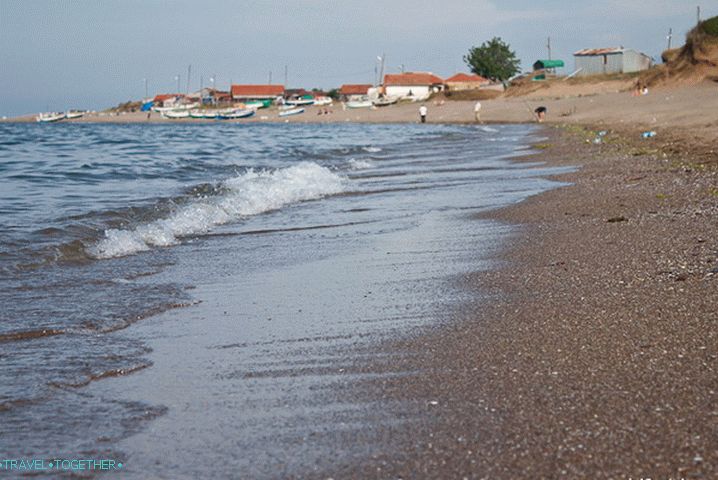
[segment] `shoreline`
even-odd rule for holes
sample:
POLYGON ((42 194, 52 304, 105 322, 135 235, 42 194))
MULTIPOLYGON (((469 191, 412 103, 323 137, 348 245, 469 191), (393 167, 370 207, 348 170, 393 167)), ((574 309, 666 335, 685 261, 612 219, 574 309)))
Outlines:
MULTIPOLYGON (((529 93, 522 96, 507 96, 491 100, 482 100, 481 123, 477 123, 474 116, 474 101, 450 100, 437 104, 438 98, 425 102, 429 109, 426 124, 518 124, 535 123, 533 109, 541 105, 549 108, 545 125, 562 125, 621 133, 621 141, 628 144, 635 150, 660 150, 670 155, 701 157, 701 161, 718 161, 718 128, 718 109, 705 108, 714 103, 718 90, 718 83, 707 80, 696 84, 654 88, 647 96, 633 97, 627 89, 629 84, 622 82, 606 82, 575 87, 561 86, 529 93), (645 132, 655 132, 655 137, 645 139, 640 136, 645 132)), ((239 120, 163 119, 156 112, 148 122, 145 112, 138 112, 114 116, 88 116, 74 120, 64 120, 58 124, 105 123, 109 124, 216 125, 236 125, 260 123, 285 124, 365 123, 388 124, 419 122, 418 109, 421 102, 394 105, 375 109, 342 109, 339 102, 329 109, 334 113, 327 115, 317 115, 316 107, 309 106, 306 113, 279 119, 277 109, 259 110, 254 117, 239 120)), ((34 114, 1 120, 0 124, 34 123, 34 114)), ((585 138, 589 143, 594 138, 585 138)))
MULTIPOLYGON (((240 230, 261 235, 234 235, 182 247, 186 251, 163 275, 191 282, 196 307, 172 311, 133 326, 132 335, 147 340, 152 368, 108 382, 97 382, 88 388, 94 396, 163 405, 167 413, 139 433, 116 444, 129 478, 141 478, 141 472, 180 463, 173 451, 190 452, 218 466, 212 471, 215 477, 231 476, 220 465, 231 465, 232 471, 253 478, 290 478, 307 468, 327 468, 391 448, 386 436, 374 436, 373 425, 401 425, 414 419, 401 404, 389 405, 355 400, 345 393, 364 378, 385 378, 413 373, 392 368, 394 355, 374 356, 374 346, 394 338, 405 338, 454 309, 457 298, 451 280, 454 274, 476 268, 489 268, 484 260, 505 239, 505 229, 490 222, 466 222, 466 212, 512 202, 556 185, 537 176, 559 171, 554 169, 531 170, 531 165, 517 168, 506 159, 525 154, 526 138, 541 139, 532 127, 504 127, 499 134, 477 132, 487 139, 506 136, 506 140, 478 149, 472 132, 462 128, 461 140, 422 140, 414 150, 411 142, 382 142, 383 152, 372 152, 383 167, 368 172, 366 197, 340 196, 314 205, 307 203, 247 222, 240 230), (365 364, 383 363, 375 374, 363 371, 365 364), (486 161, 477 165, 477 152, 485 152, 486 161), (265 251, 257 263, 251 259, 259 249, 265 251), (484 192, 477 192, 477 185, 486 185, 484 192), (417 196, 415 188, 427 187, 417 196)), ((359 140, 378 128, 351 128, 359 140)), ((357 171, 353 192, 365 191, 357 171)), ((402 134, 408 128, 398 127, 394 134, 402 134)))
POLYGON ((339 477, 422 478, 707 478, 718 471, 718 450, 714 439, 718 426, 718 380, 714 372, 718 353, 718 287, 718 246, 713 235, 718 231, 718 168, 676 162, 671 156, 651 151, 638 155, 619 137, 614 144, 587 145, 582 137, 563 131, 551 131, 548 147, 541 153, 517 161, 544 161, 549 166, 578 165, 579 171, 551 178, 572 183, 480 217, 520 226, 520 232, 498 258, 504 267, 459 278, 460 286, 494 300, 482 309, 464 308, 454 320, 418 337, 385 345, 380 351, 405 351, 409 360, 402 368, 422 370, 421 375, 364 385, 369 398, 426 403, 426 417, 395 439, 404 455, 395 458, 383 457, 328 473, 339 477))
POLYGON ((718 247, 713 237, 718 229, 718 174, 716 167, 702 163, 716 158, 708 135, 688 146, 676 144, 688 139, 684 122, 671 134, 669 124, 656 139, 642 140, 636 134, 641 126, 611 129, 596 145, 597 133, 580 125, 606 126, 594 119, 566 124, 560 132, 546 126, 548 139, 535 146, 543 151, 514 162, 546 162, 546 167, 579 165, 580 171, 551 178, 573 184, 480 216, 520 228, 498 259, 504 267, 457 278, 459 288, 494 299, 488 307, 462 309, 453 322, 444 323, 416 337, 383 345, 377 353, 407 352, 399 370, 421 374, 367 383, 358 395, 374 401, 396 400, 426 409, 426 414, 403 431, 391 430, 402 454, 395 457, 376 457, 359 465, 346 465, 327 473, 342 478, 418 478, 469 478, 580 477, 603 478, 708 476, 718 470, 718 450, 713 446, 718 425, 716 362, 718 247))

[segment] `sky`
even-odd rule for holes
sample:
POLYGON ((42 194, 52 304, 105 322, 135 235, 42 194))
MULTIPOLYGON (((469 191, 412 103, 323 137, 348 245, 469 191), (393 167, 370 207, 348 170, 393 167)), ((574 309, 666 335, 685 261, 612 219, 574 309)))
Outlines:
POLYGON ((552 56, 566 61, 565 74, 573 71, 573 52, 580 49, 623 46, 643 51, 659 61, 669 28, 674 29, 673 45, 680 45, 696 21, 696 6, 701 5, 703 19, 718 15, 718 0, 287 0, 199 0, 0 0, 0 117, 50 110, 101 109, 145 97, 145 83, 149 94, 175 92, 179 75, 181 93, 187 90, 188 68, 191 64, 190 90, 209 85, 212 76, 216 87, 226 90, 231 83, 268 83, 271 71, 272 83, 284 83, 286 65, 288 88, 333 88, 345 83, 374 83, 378 57, 385 53, 387 73, 427 70, 444 77, 469 69, 462 60, 469 49, 497 35, 511 45, 527 70, 537 58, 547 58, 547 37, 551 36, 552 56))

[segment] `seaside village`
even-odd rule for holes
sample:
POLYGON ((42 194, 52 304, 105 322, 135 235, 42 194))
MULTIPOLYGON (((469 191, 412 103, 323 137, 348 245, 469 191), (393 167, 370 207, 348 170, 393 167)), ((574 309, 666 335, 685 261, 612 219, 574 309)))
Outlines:
MULTIPOLYGON (((508 88, 528 82, 544 82, 559 77, 566 79, 575 77, 639 72, 651 68, 654 63, 650 56, 629 48, 582 49, 574 53, 575 69, 563 75, 559 73, 566 65, 561 59, 541 59, 536 61, 531 72, 519 74, 503 82, 493 81, 475 74, 457 73, 447 78, 442 78, 430 72, 411 72, 380 74, 380 84, 345 84, 330 91, 297 89, 292 89, 280 84, 232 84, 228 91, 206 87, 192 93, 161 93, 140 102, 128 102, 108 111, 98 113, 99 116, 146 112, 148 120, 154 113, 166 119, 207 119, 227 120, 248 118, 257 115, 259 110, 267 109, 266 113, 260 113, 261 119, 278 118, 311 113, 318 115, 332 115, 334 108, 351 109, 375 109, 388 107, 399 103, 431 101, 438 105, 447 100, 484 100, 498 97, 508 88)), ((66 112, 41 113, 35 118, 39 122, 53 122, 79 118, 89 112, 71 110, 66 112)))

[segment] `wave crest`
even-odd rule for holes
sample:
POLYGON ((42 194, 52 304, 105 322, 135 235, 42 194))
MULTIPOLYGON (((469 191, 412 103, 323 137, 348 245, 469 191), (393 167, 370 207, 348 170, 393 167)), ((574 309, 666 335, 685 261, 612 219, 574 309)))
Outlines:
POLYGON ((225 181, 222 185, 224 193, 214 197, 200 199, 177 209, 166 218, 159 219, 132 229, 110 229, 105 231, 105 237, 87 250, 88 254, 98 259, 125 256, 160 246, 168 246, 178 243, 180 237, 205 233, 214 227, 248 216, 255 215, 280 208, 293 203, 321 198, 325 196, 340 193, 344 190, 344 179, 326 168, 312 162, 303 162, 293 166, 272 171, 248 171, 243 174, 225 181))

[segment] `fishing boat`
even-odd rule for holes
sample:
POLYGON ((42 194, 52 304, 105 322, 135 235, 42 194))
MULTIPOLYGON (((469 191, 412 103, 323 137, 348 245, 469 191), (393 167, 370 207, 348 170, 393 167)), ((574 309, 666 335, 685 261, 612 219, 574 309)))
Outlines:
POLYGON ((218 118, 219 112, 215 110, 192 110, 188 113, 191 118, 202 119, 213 119, 218 118))
POLYGON ((62 120, 66 118, 66 114, 62 112, 46 112, 42 113, 39 113, 37 117, 36 116, 36 121, 42 123, 49 123, 56 122, 62 120))
POLYGON ((219 119, 234 119, 247 118, 252 116, 256 114, 256 109, 252 108, 245 108, 247 109, 232 110, 234 111, 220 113, 217 117, 219 119))
POLYGON ((373 105, 377 107, 389 106, 398 102, 398 97, 388 97, 385 96, 374 99, 372 102, 373 105))
POLYGON ((249 108, 255 108, 259 109, 263 108, 267 108, 272 105, 272 100, 270 99, 267 99, 263 100, 256 100, 248 102, 244 105, 249 108))
POLYGON ((289 109, 287 110, 283 110, 279 112, 279 117, 285 117, 298 114, 301 114, 305 112, 305 109, 300 107, 296 107, 296 108, 289 109))
POLYGON ((81 118, 85 113, 84 111, 74 110, 70 110, 65 113, 65 117, 68 119, 72 119, 81 118))
POLYGON ((301 97, 299 98, 294 98, 286 100, 285 99, 285 104, 291 106, 305 106, 314 104, 315 100, 312 98, 301 97))
POLYGON ((162 117, 170 119, 175 119, 190 118, 190 111, 183 109, 181 110, 176 110, 162 111, 161 113, 162 117))
POLYGON ((347 108, 369 108, 373 106, 373 104, 371 100, 361 100, 357 101, 349 101, 345 104, 347 108))
POLYGON ((327 106, 331 105, 333 101, 332 98, 325 96, 318 96, 320 97, 315 97, 314 100, 313 104, 317 106, 327 106))
POLYGON ((151 107, 151 110, 163 114, 166 112, 176 112, 184 110, 190 111, 189 110, 197 109, 201 105, 198 103, 193 103, 191 104, 182 104, 165 107, 155 106, 151 107))

